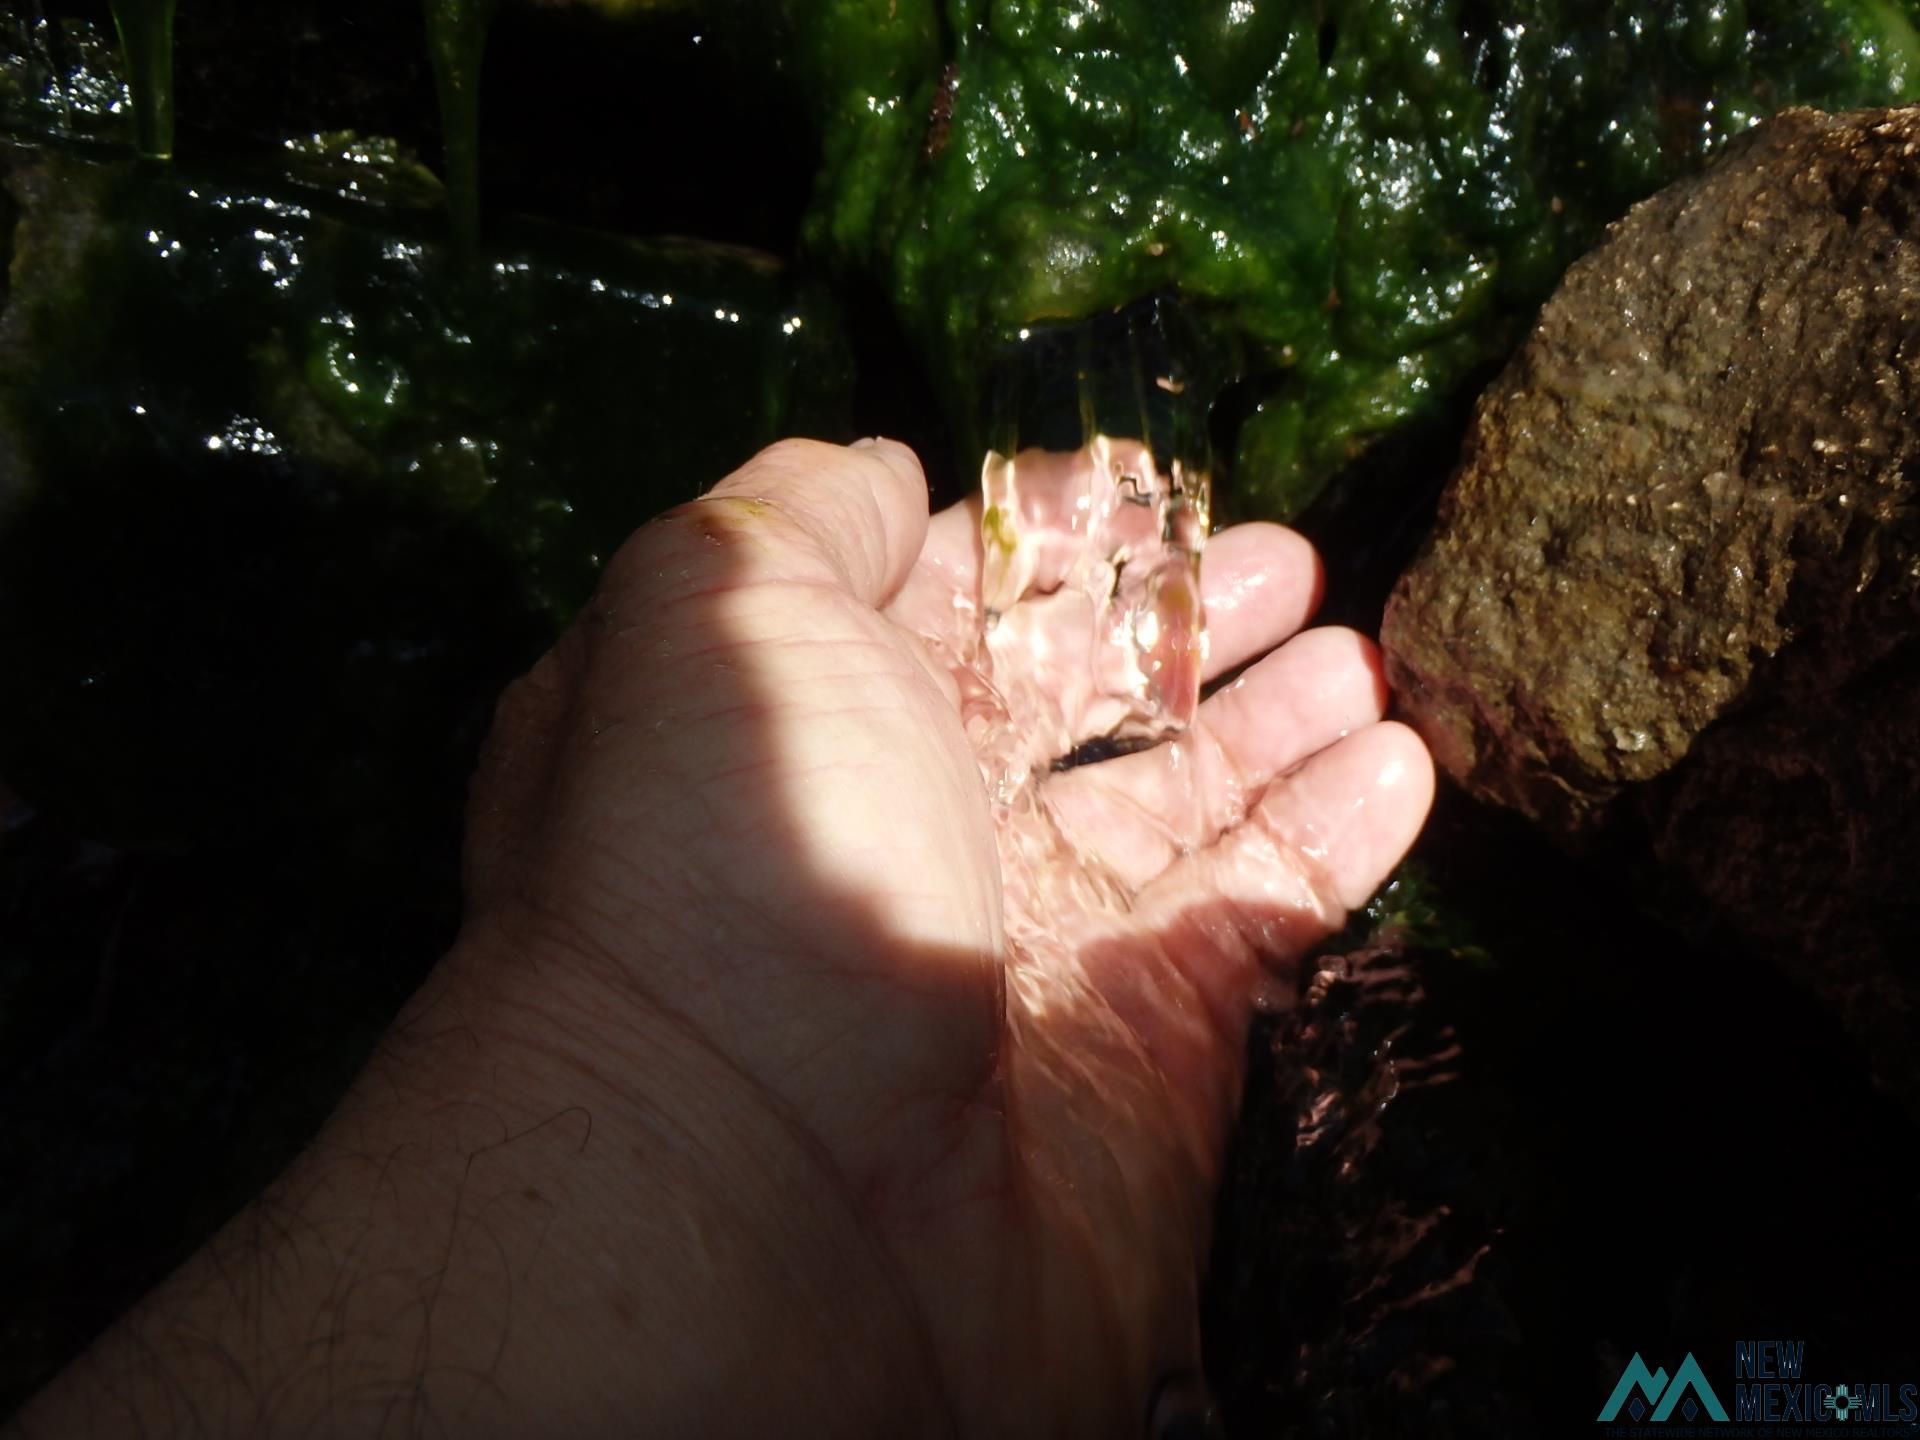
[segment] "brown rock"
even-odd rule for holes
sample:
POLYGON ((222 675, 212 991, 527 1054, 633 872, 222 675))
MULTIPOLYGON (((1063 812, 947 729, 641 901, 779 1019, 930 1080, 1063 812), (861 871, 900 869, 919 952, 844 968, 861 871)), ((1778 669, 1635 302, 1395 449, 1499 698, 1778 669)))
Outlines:
POLYGON ((1883 1065, 1915 1074, 1920 964, 1920 494, 1920 107, 1837 116, 1790 110, 1738 141, 1716 168, 1643 202, 1568 274, 1525 347, 1483 399, 1431 539, 1390 599, 1383 636, 1392 683, 1445 769, 1466 788, 1576 838, 1610 825, 1642 827, 1660 858, 1731 929, 1784 953, 1874 1038, 1883 1065))

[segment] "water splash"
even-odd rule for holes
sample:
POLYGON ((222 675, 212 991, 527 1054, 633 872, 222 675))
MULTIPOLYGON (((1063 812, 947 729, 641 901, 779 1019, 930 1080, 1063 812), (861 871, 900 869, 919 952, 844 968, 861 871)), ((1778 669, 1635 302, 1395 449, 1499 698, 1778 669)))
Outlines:
POLYGON ((1210 521, 1209 348, 1186 307, 1173 296, 1159 296, 1076 324, 1026 327, 1002 349, 981 392, 982 577, 979 668, 1005 713, 991 748, 999 763, 988 783, 1000 795, 1044 769, 1177 737, 1195 720, 1207 651, 1199 572, 1210 521))
POLYGON ((982 656, 1017 742, 1003 745, 1007 773, 991 777, 998 791, 1093 740, 1148 743, 1179 735, 1194 720, 1207 651, 1199 575, 1207 524, 1206 476, 1189 473, 1178 458, 1162 465, 1142 441, 1098 434, 1076 452, 1026 451, 1012 457, 991 451, 983 464, 982 656))

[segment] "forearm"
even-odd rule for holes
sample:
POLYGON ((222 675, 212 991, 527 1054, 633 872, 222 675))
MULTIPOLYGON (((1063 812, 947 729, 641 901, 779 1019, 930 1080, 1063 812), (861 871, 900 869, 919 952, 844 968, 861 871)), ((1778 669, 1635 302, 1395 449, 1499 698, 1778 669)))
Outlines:
POLYGON ((666 1018, 635 1010, 626 1069, 647 1076, 645 1092, 612 1081, 576 1003, 604 1013, 603 997, 575 986, 542 984, 538 1012, 524 995, 460 978, 499 962, 458 955, 387 1042, 313 1145, 286 1174, 37 1398, 15 1422, 26 1435, 400 1433, 772 1433, 804 1414, 816 1433, 926 1433, 941 1422, 918 1409, 938 1392, 902 1337, 913 1332, 883 1258, 871 1254, 854 1213, 801 1139, 722 1062, 666 1018))

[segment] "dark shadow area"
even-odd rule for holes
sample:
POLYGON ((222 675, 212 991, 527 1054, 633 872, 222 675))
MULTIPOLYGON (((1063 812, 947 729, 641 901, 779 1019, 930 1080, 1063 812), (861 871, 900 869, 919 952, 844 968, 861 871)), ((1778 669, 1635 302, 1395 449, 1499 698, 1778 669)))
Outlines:
MULTIPOLYGON (((770 5, 745 4, 704 14, 663 10, 611 20, 589 4, 500 4, 483 77, 485 115, 480 137, 483 204, 491 215, 524 214, 631 234, 677 234, 793 254, 810 180, 815 141, 777 61, 781 48, 770 5)), ((176 22, 176 103, 182 161, 235 160, 272 164, 288 137, 344 131, 393 139, 437 172, 441 167, 441 130, 418 0, 210 0, 182 7, 176 22)), ((114 32, 109 0, 32 0, 45 17, 84 19, 109 38, 114 32)))
POLYGON ((1331 480, 1305 511, 1290 522, 1320 550, 1327 573, 1326 600, 1318 621, 1346 625, 1377 636, 1386 600, 1400 574, 1412 561, 1431 526, 1438 500, 1458 458, 1461 441, 1478 395, 1501 368, 1493 364, 1471 373, 1428 418, 1401 426, 1375 442, 1331 480))
POLYGON ((1211 1364, 1236 1435, 1566 1435, 1585 1431, 1635 1351, 1670 1370, 1691 1351, 1730 1407, 1735 1340, 1803 1339, 1809 1379, 1911 1379, 1913 1330, 1906 1299, 1920 1283, 1920 1251, 1907 1220, 1920 1185, 1920 1126, 1875 1084, 1837 1020, 1755 954, 1687 939, 1638 908, 1645 875, 1629 854, 1561 855, 1513 817, 1484 810, 1448 789, 1414 857, 1448 928, 1384 946, 1377 934, 1334 969, 1359 972, 1261 1028, 1214 1261, 1211 1364), (1389 987, 1368 978, 1383 968, 1412 977, 1389 987))
POLYGON ((960 460, 960 447, 947 418, 947 407, 937 394, 921 358, 899 326, 885 297, 870 283, 851 281, 837 288, 854 356, 853 429, 858 435, 882 435, 902 441, 915 450, 926 470, 932 506, 937 510, 971 496, 978 488, 979 475, 967 472, 960 460))
POLYGON ((1 1410, 158 1279, 280 1167, 329 1108, 387 1020, 451 937, 458 918, 456 856, 465 783, 496 694, 544 645, 548 623, 527 608, 498 548, 429 508, 346 494, 330 478, 240 456, 187 468, 150 454, 116 468, 65 471, 0 537, 0 670, 8 699, 0 727, 6 774, 27 805, 0 839, 0 1288, 10 1298, 0 1374, 1 1410))
POLYGON ((778 431, 831 422, 842 377, 830 311, 812 339, 782 331, 798 310, 781 271, 719 250, 646 249, 543 232, 471 273, 446 266, 435 223, 379 222, 243 176, 141 171, 0 147, 6 213, 36 236, 7 296, 0 395, 0 599, 0 775, 20 800, 0 833, 0 1189, 0 1410, 10 1405, 184 1256, 302 1145, 456 927, 459 822, 472 764, 497 696, 545 647, 607 552, 657 509, 689 497, 778 431))

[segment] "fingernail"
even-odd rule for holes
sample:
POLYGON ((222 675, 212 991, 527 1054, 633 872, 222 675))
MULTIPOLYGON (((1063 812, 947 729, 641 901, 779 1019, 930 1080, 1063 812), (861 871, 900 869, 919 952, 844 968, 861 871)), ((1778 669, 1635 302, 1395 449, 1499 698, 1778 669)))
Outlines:
POLYGON ((917 456, 911 448, 901 442, 880 436, 856 439, 848 448, 871 453, 900 474, 914 480, 923 480, 924 473, 917 456))

